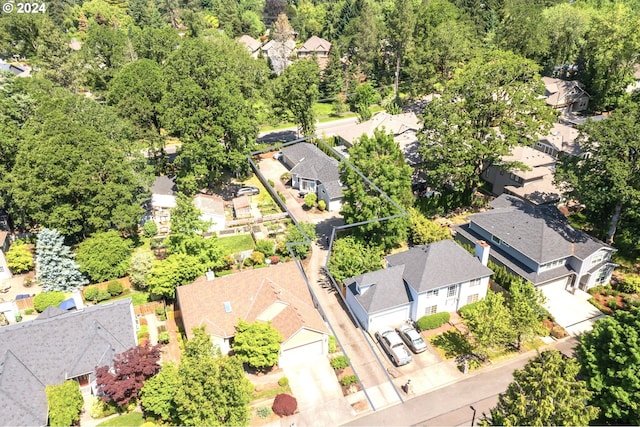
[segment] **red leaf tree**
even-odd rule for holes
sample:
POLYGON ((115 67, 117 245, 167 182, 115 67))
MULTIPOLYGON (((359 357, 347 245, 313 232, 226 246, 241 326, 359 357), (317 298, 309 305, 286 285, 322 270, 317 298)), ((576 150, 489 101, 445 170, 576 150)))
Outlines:
POLYGON ((293 415, 297 409, 297 400, 292 396, 288 394, 278 394, 275 398, 272 408, 274 413, 280 416, 284 416, 293 415))
POLYGON ((126 406, 133 400, 137 400, 139 391, 141 390, 146 380, 159 372, 161 368, 159 364, 160 356, 160 346, 153 346, 148 343, 144 345, 140 345, 115 356, 113 367, 105 366, 96 369, 96 379, 98 391, 101 395, 102 400, 106 403, 114 403, 120 407, 126 406))

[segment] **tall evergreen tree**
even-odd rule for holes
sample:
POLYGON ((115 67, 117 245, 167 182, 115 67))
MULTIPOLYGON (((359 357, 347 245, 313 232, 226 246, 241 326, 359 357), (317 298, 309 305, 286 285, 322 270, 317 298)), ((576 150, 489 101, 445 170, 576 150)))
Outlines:
POLYGON ((79 270, 78 266, 74 260, 70 248, 64 244, 64 237, 57 231, 44 228, 38 234, 36 245, 36 278, 43 287, 44 292, 53 291, 62 291, 66 292, 78 289, 89 282, 79 270))

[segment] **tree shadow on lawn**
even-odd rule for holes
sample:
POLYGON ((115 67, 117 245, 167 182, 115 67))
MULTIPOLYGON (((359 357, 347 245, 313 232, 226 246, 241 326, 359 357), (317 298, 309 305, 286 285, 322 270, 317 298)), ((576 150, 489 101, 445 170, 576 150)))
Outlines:
POLYGON ((474 348, 465 336, 461 332, 456 329, 451 329, 443 333, 432 338, 431 343, 442 351, 447 359, 453 358, 459 356, 473 353, 474 348))

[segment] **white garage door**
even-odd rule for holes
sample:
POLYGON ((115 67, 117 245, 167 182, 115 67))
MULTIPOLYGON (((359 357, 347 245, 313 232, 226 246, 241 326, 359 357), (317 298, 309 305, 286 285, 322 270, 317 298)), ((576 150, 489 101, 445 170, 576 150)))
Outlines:
POLYGON ((279 358, 278 365, 281 367, 287 367, 307 363, 317 357, 323 355, 323 344, 322 339, 314 342, 284 350, 282 352, 279 358))
POLYGON ((565 287, 567 284, 569 277, 564 277, 564 278, 539 286, 539 287, 543 292, 550 291, 558 291, 565 290, 565 287))
POLYGON ((383 327, 395 327, 403 324, 406 320, 410 318, 409 307, 407 306, 393 311, 387 312, 372 316, 369 326, 369 330, 374 332, 378 330, 383 327))

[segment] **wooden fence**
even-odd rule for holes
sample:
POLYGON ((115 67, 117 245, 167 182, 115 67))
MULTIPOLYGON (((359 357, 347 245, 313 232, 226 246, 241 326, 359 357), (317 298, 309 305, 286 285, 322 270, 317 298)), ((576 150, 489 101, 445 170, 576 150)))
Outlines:
POLYGON ((16 306, 17 306, 19 310, 34 309, 33 297, 28 297, 30 298, 26 298, 15 300, 16 306))
POLYGON ((166 312, 164 301, 154 301, 148 303, 142 304, 134 307, 134 312, 136 316, 143 316, 156 313, 156 308, 161 307, 166 312))

